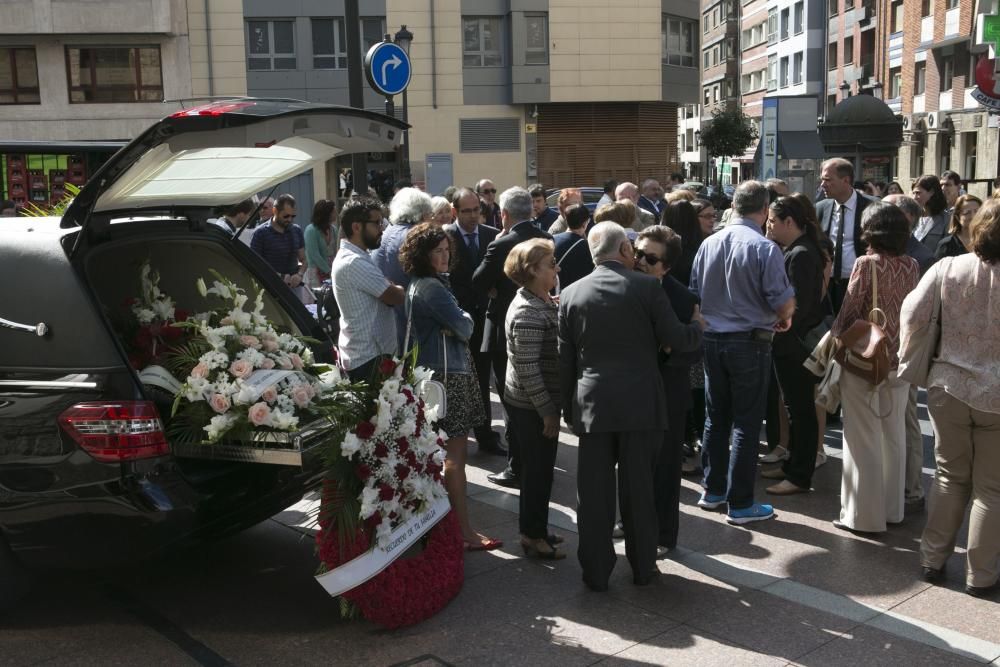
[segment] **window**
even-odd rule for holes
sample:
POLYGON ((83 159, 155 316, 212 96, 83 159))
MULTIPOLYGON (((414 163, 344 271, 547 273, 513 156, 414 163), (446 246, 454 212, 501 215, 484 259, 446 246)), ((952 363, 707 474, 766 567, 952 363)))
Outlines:
POLYGON ((504 65, 502 31, 503 21, 502 17, 463 17, 463 67, 498 67, 504 65))
POLYGON ((720 46, 716 45, 712 47, 712 62, 713 66, 719 65, 719 47, 720 46))
POLYGON ((711 105, 711 87, 704 87, 704 105, 711 105))
POLYGON ((715 84, 713 87, 713 101, 717 103, 720 99, 721 88, 720 84, 715 84))
POLYGON ((790 10, 787 8, 780 12, 780 38, 783 40, 788 38, 790 34, 790 10))
POLYGON ((827 96, 827 113, 831 110, 836 106, 837 102, 837 94, 831 94, 827 96))
POLYGON ((311 19, 313 63, 314 69, 347 69, 347 54, 344 21, 340 19, 311 19))
POLYGON ((548 13, 525 13, 526 34, 525 65, 541 65, 548 64, 548 13))
POLYGON ((289 70, 297 68, 296 62, 294 36, 294 22, 289 20, 252 20, 247 22, 248 70, 289 70))
POLYGON ((855 4, 854 0, 844 0, 844 9, 845 11, 854 8, 855 4))
POLYGON ((769 44, 777 43, 778 31, 778 13, 776 8, 771 8, 768 13, 767 24, 767 40, 769 44))
POLYGON ((926 62, 916 62, 914 70, 914 95, 921 95, 925 93, 926 73, 926 62))
POLYGON ((854 40, 853 36, 844 37, 843 50, 843 64, 849 64, 853 63, 854 49, 854 40))
POLYGON ((830 17, 835 16, 839 13, 839 3, 835 0, 831 0, 829 3, 829 13, 830 17))
POLYGON ((780 59, 780 75, 779 83, 780 87, 787 87, 789 84, 789 59, 787 56, 780 59))
POLYGON ((710 49, 706 49, 703 53, 703 68, 706 69, 710 67, 711 65, 710 59, 711 57, 710 49))
POLYGON ((752 90, 752 78, 750 74, 745 74, 741 76, 741 92, 746 93, 752 90))
POLYGON ((831 70, 836 69, 838 65, 837 54, 837 43, 833 42, 828 45, 828 68, 831 70))
POLYGON ((940 79, 941 83, 940 88, 941 91, 947 91, 952 89, 954 74, 954 57, 950 55, 948 56, 943 56, 940 61, 941 65, 940 71, 941 73, 940 79))
MULTIPOLYGON (((385 17, 361 17, 362 39, 362 52, 365 53, 376 43, 383 41, 386 33, 385 17)), ((346 48, 346 41, 344 43, 346 48)))
POLYGON ((924 17, 930 16, 932 13, 932 4, 931 0, 922 0, 921 12, 921 16, 924 17))
POLYGON ((804 0, 799 0, 794 6, 794 34, 798 35, 804 31, 804 0))
POLYGON ((34 48, 0 48, 0 104, 40 104, 40 99, 36 56, 34 48))
POLYGON ((890 69, 889 80, 890 84, 889 99, 897 99, 901 97, 901 92, 902 78, 901 67, 895 67, 890 69))
POLYGON ((666 15, 663 15, 661 21, 661 35, 663 44, 662 53, 662 60, 663 64, 673 65, 685 67, 695 67, 694 22, 666 15))
POLYGON ((903 0, 895 0, 891 7, 891 21, 890 32, 893 33, 902 32, 905 24, 904 21, 905 12, 903 0))
POLYGON ((158 46, 142 47, 66 47, 67 70, 69 81, 69 95, 71 103, 104 103, 159 102, 164 100, 163 91, 160 51, 158 46))
POLYGON ((801 84, 803 81, 803 73, 804 55, 802 52, 794 53, 793 60, 793 84, 801 84))
POLYGON ((959 5, 959 0, 946 0, 946 9, 949 10, 957 8, 959 5))
POLYGON ((703 17, 703 22, 704 26, 702 31, 707 34, 710 30, 710 16, 706 13, 703 17))
POLYGON ((767 76, 767 90, 772 91, 777 89, 777 55, 768 55, 767 76))

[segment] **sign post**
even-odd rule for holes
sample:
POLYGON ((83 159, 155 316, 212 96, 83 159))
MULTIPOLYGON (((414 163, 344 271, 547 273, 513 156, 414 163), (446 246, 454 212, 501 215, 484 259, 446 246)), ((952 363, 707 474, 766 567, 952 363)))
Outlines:
MULTIPOLYGON (((409 84, 412 72, 411 64, 407 53, 401 46, 391 41, 390 35, 387 34, 383 42, 373 45, 366 54, 364 62, 364 71, 370 86, 385 97, 385 113, 389 116, 395 116, 394 102, 393 97, 400 93, 404 93, 409 84)), ((407 150, 409 137, 406 136, 407 150)))

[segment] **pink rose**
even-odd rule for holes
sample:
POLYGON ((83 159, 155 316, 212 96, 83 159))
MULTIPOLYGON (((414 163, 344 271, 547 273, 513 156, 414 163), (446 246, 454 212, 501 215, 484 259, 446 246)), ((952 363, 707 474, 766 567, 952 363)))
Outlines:
POLYGON ((303 367, 303 362, 300 356, 296 353, 289 353, 289 358, 293 368, 300 371, 303 367))
POLYGON ((231 407, 230 400, 225 395, 216 393, 211 396, 209 403, 212 409, 217 413, 222 414, 228 411, 231 407))
POLYGON ((265 358, 261 365, 262 369, 269 370, 275 368, 275 362, 269 358, 265 358))
POLYGON ((253 365, 247 360, 243 359, 239 359, 231 363, 229 368, 229 372, 236 377, 243 379, 249 378, 253 371, 253 365))
POLYGON ((274 403, 277 398, 277 390, 275 386, 270 386, 263 391, 261 397, 265 402, 269 403, 274 403))
POLYGON ((276 352, 279 348, 278 339, 273 333, 264 333, 261 337, 262 344, 264 349, 269 352, 276 352))
POLYGON ((247 347, 251 347, 255 349, 260 349, 261 345, 260 341, 257 337, 250 335, 241 335, 239 339, 241 345, 247 347))
POLYGON ((220 319, 220 325, 225 326, 232 325, 233 321, 231 317, 227 316, 220 319))
POLYGON ((200 362, 191 370, 190 375, 193 377, 201 379, 207 378, 209 371, 208 367, 204 362, 200 362))
POLYGON ((293 367, 292 362, 287 356, 282 356, 278 362, 279 367, 284 370, 292 370, 293 367))
POLYGON ((270 425, 271 419, 271 409, 265 402, 259 402, 252 405, 248 412, 248 418, 251 423, 256 426, 270 425))
POLYGON ((300 408, 305 408, 309 403, 312 397, 309 390, 312 388, 307 385, 301 385, 301 384, 292 388, 291 393, 291 397, 294 403, 300 408))

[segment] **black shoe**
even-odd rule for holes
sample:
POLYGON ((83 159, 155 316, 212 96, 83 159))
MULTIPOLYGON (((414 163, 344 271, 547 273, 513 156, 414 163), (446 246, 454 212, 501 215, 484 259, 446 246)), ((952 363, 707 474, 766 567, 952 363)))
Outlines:
POLYGON ((659 569, 654 569, 653 571, 641 577, 636 576, 632 579, 635 586, 645 586, 649 585, 658 579, 660 575, 659 569))
POLYGON ((520 480, 518 475, 514 474, 509 466, 499 473, 488 475, 487 479, 491 482, 502 487, 520 489, 520 480))
POLYGON ((482 438, 478 435, 475 436, 478 443, 478 448, 480 452, 496 455, 507 456, 508 452, 506 448, 501 445, 499 436, 491 430, 488 434, 484 433, 482 438))
POLYGON ((967 585, 965 588, 966 593, 977 598, 982 598, 991 597, 993 593, 1000 591, 1000 579, 992 585, 985 587, 978 587, 967 585))
POLYGON ((584 575, 583 580, 588 589, 594 592, 608 592, 608 583, 599 584, 589 581, 584 575))
POLYGON ((945 577, 944 565, 940 568, 936 569, 924 566, 922 569, 922 577, 925 582, 936 584, 942 582, 945 577))

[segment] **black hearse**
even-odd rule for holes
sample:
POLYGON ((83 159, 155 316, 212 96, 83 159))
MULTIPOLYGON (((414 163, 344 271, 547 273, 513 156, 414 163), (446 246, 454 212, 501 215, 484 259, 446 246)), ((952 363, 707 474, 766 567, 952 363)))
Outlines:
POLYGON ((350 108, 290 101, 238 99, 182 110, 158 122, 114 155, 92 178, 60 218, 6 218, 0 226, 0 609, 12 603, 24 566, 93 567, 141 559, 175 545, 240 530, 283 510, 320 481, 320 461, 304 456, 300 465, 272 465, 234 460, 209 460, 180 454, 164 433, 169 408, 130 366, 111 315, 137 291, 139 266, 147 260, 161 272, 161 288, 182 304, 196 298, 195 279, 214 269, 248 289, 254 282, 267 288, 266 315, 284 329, 325 341, 316 358, 330 358, 332 344, 298 300, 255 252, 208 220, 214 208, 239 202, 343 153, 394 151, 404 125, 389 117, 350 108))

